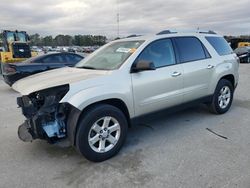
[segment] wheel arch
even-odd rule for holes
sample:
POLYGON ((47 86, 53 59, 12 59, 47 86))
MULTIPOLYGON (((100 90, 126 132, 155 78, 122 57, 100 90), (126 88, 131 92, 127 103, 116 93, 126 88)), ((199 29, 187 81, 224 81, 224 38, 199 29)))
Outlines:
POLYGON ((237 79, 234 74, 231 73, 231 72, 228 72, 219 74, 215 77, 217 79, 210 79, 213 81, 210 83, 210 87, 209 92, 212 96, 213 95, 218 84, 220 80, 224 79, 228 80, 232 85, 234 89, 235 88, 237 84, 237 79))
POLYGON ((233 74, 229 74, 222 76, 219 80, 219 81, 223 79, 225 79, 231 82, 232 86, 235 87, 235 79, 233 74))
POLYGON ((71 143, 74 145, 75 145, 76 138, 76 134, 79 127, 79 123, 80 121, 85 115, 89 110, 97 105, 106 104, 114 106, 119 109, 123 112, 127 120, 129 127, 131 127, 131 124, 129 111, 127 106, 124 101, 120 100, 122 99, 114 98, 109 98, 111 99, 107 99, 95 102, 91 104, 90 104, 83 109, 82 110, 78 116, 77 119, 74 124, 68 125, 72 127, 69 129, 73 132, 69 133, 72 135, 70 138, 71 143))

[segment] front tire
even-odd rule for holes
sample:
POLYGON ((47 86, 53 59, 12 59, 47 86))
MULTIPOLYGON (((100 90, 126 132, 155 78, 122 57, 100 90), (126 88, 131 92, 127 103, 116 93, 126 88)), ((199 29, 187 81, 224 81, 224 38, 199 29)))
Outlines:
POLYGON ((90 108, 81 119, 79 125, 76 135, 76 147, 79 152, 89 160, 95 162, 100 162, 108 159, 112 157, 118 153, 125 141, 127 133, 128 125, 127 120, 125 116, 120 109, 110 105, 104 104, 99 104, 101 105, 96 105, 90 108))
POLYGON ((213 96, 212 102, 208 105, 209 109, 212 113, 219 114, 223 114, 227 112, 231 106, 233 99, 234 90, 233 86, 231 82, 225 79, 221 79, 218 83, 213 96))

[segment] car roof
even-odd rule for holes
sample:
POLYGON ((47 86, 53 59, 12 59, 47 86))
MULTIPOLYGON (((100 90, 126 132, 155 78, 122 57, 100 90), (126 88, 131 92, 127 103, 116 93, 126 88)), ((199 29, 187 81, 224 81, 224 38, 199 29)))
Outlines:
POLYGON ((41 59, 51 55, 55 55, 60 54, 58 55, 62 54, 60 55, 66 54, 70 54, 82 57, 83 59, 84 57, 84 56, 80 54, 76 53, 64 52, 49 52, 51 53, 41 54, 40 55, 33 57, 29 58, 23 61, 24 62, 29 62, 35 60, 41 59))
POLYGON ((41 54, 44 55, 48 55, 61 54, 67 54, 78 55, 80 54, 69 52, 49 52, 45 54, 41 54))
POLYGON ((243 53, 241 52, 245 53, 248 52, 249 54, 250 50, 250 46, 241 46, 243 47, 239 47, 234 50, 234 52, 239 53, 243 53))
POLYGON ((221 36, 215 33, 203 32, 184 31, 183 31, 179 32, 172 32, 159 34, 160 33, 153 35, 136 36, 136 35, 131 37, 130 35, 128 38, 125 38, 117 40, 118 41, 128 41, 145 40, 143 41, 150 40, 154 40, 164 38, 177 37, 194 36, 198 37, 199 36, 206 36, 221 37, 221 36))

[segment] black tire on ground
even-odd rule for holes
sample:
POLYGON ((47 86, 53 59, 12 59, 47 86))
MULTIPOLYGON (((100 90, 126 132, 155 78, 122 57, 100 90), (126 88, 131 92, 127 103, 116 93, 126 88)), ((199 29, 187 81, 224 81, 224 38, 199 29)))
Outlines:
POLYGON ((76 149, 84 156, 89 160, 95 162, 100 162, 108 159, 112 157, 118 153, 125 141, 127 133, 128 125, 127 119, 121 110, 111 105, 105 104, 98 104, 100 105, 95 105, 90 108, 81 118, 79 122, 78 129, 76 135, 76 149), (120 125, 120 136, 116 143, 111 150, 102 153, 94 151, 91 147, 88 140, 90 130, 94 123, 100 119, 107 116, 112 117, 116 119, 120 125))
POLYGON ((216 87, 215 91, 213 95, 212 102, 209 104, 208 105, 210 112, 214 113, 215 114, 223 114, 227 112, 230 108, 233 100, 234 90, 234 88, 231 82, 225 79, 221 79, 218 83, 216 87), (225 108, 221 108, 219 104, 219 98, 221 89, 226 86, 230 89, 230 93, 231 95, 230 100, 228 104, 225 108))
POLYGON ((0 75, 2 75, 2 62, 0 60, 0 75))
POLYGON ((2 75, 4 82, 11 87, 12 87, 13 84, 7 81, 6 76, 4 75, 2 75))

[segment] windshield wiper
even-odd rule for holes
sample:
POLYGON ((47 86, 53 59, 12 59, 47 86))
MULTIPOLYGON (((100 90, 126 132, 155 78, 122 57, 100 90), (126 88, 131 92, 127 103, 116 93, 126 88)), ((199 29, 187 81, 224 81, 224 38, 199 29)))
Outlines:
POLYGON ((80 67, 76 67, 78 68, 89 69, 93 69, 93 70, 97 68, 89 66, 82 66, 80 67))

